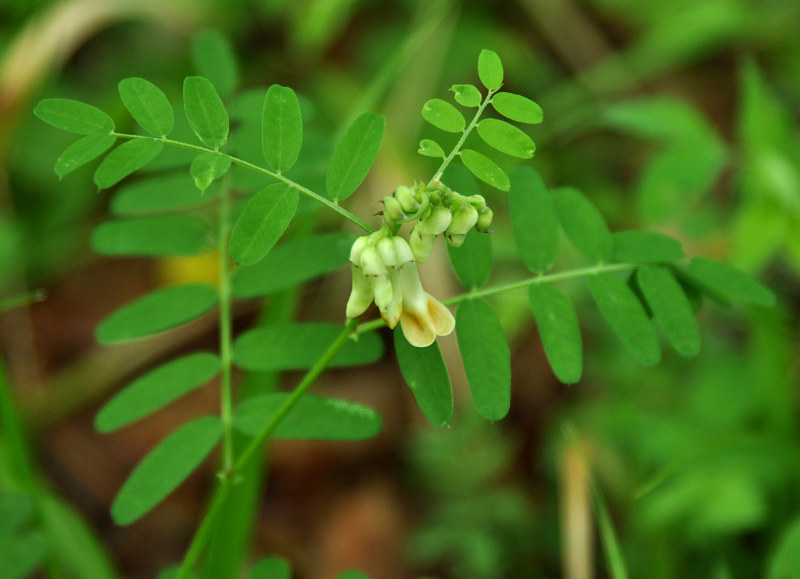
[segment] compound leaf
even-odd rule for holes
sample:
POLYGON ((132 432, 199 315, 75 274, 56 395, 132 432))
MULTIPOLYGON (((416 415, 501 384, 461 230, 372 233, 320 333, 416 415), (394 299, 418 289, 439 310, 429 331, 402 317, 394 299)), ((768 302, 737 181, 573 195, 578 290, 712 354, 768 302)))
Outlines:
POLYGON ((698 257, 691 260, 686 271, 697 286, 704 292, 717 299, 726 303, 737 301, 770 307, 775 304, 775 295, 771 290, 735 267, 727 263, 704 257, 698 257))
POLYGON ((469 149, 463 149, 461 153, 462 162, 477 178, 500 190, 508 191, 510 187, 510 183, 508 177, 496 163, 484 155, 476 151, 469 149))
POLYGON ((573 188, 561 188, 552 192, 560 223, 567 235, 580 252, 600 263, 610 261, 613 254, 614 245, 613 238, 604 219, 596 207, 584 194, 573 188))
MULTIPOLYGON (((328 348, 342 332, 342 326, 328 323, 280 323, 254 329, 241 334, 234 343, 234 363, 245 370, 259 371, 296 370, 307 369, 314 365, 328 348)), ((381 357, 383 350, 381 341, 376 334, 364 334, 346 344, 336 355, 330 363, 328 367, 341 367, 368 364, 376 361, 381 357)))
POLYGON ((217 304, 218 298, 217 289, 208 284, 196 283, 162 288, 144 296, 124 306, 107 317, 98 324, 95 334, 98 341, 103 344, 119 343, 147 336, 170 329, 188 322, 211 310, 217 304))
POLYGON ((664 331, 667 338, 678 353, 683 356, 688 357, 698 355, 700 348, 700 336, 691 304, 680 284, 668 269, 662 266, 654 265, 640 267, 636 274, 638 285, 655 319, 664 331))
POLYGON ((525 133, 516 127, 504 121, 495 119, 484 119, 477 126, 477 130, 480 137, 488 144, 497 150, 511 156, 524 159, 531 158, 535 151, 535 145, 532 139, 525 133))
POLYGON ((209 249, 209 240, 206 225, 196 217, 185 215, 164 215, 137 218, 113 220, 102 223, 93 230, 91 237, 91 244, 94 250, 105 255, 151 256, 189 256, 201 254, 209 249))
POLYGON ((207 78, 198 76, 184 78, 183 91, 184 109, 191 128, 204 145, 217 150, 226 143, 229 130, 229 118, 223 102, 213 85, 207 78))
POLYGON ((491 102, 494 109, 501 115, 514 121, 530 124, 537 124, 543 121, 543 113, 541 107, 536 103, 526 97, 517 94, 505 92, 500 92, 493 96, 491 102))
POLYGON ((478 107, 482 101, 482 96, 478 88, 470 84, 454 84, 450 90, 454 92, 454 99, 461 105, 467 107, 478 107))
MULTIPOLYGON (((270 438, 301 440, 332 440, 347 441, 368 439, 375 436, 381 431, 382 421, 379 414, 369 407, 353 402, 332 398, 311 395, 307 395, 300 399, 275 430, 270 438)), ((234 426, 242 432, 251 436, 257 436, 270 422, 292 394, 280 392, 260 395, 242 402, 236 410, 234 426)))
POLYGON ((435 98, 427 101, 424 105, 422 111, 422 115, 425 120, 434 126, 447 132, 454 133, 459 133, 463 131, 466 125, 466 120, 459 110, 445 100, 435 98))
POLYGON ((326 179, 326 187, 329 197, 335 200, 344 200, 354 193, 364 180, 372 165, 379 149, 385 127, 385 118, 369 111, 359 116, 350 126, 342 139, 336 147, 329 166, 326 179))
POLYGON ((411 390, 418 406, 432 425, 439 427, 444 427, 451 421, 453 410, 453 397, 450 379, 439 348, 435 341, 431 346, 423 348, 413 346, 408 342, 399 327, 393 331, 396 356, 403 378, 411 390))
POLYGON ((562 382, 569 384, 576 383, 580 380, 582 373, 582 340, 580 328, 574 305, 564 293, 552 285, 542 283, 529 286, 529 298, 545 353, 556 377, 562 382))
POLYGON ((294 165, 298 158, 302 143, 303 128, 300 106, 296 95, 292 89, 274 83, 267 92, 264 104, 262 118, 262 148, 265 160, 272 169, 278 172, 286 172, 294 165))
POLYGON ((205 352, 198 352, 170 361, 138 378, 111 399, 99 412, 95 418, 95 428, 101 432, 108 432, 119 429, 155 412, 187 393, 211 380, 220 371, 220 359, 216 354, 205 352))
POLYGON ((685 255, 681 243, 677 240, 661 233, 646 231, 623 231, 612 234, 614 244, 613 261, 633 263, 664 263, 684 259, 685 255))
POLYGON ((514 238, 524 264, 534 273, 543 274, 550 270, 557 259, 560 233, 558 216, 553 199, 539 173, 534 168, 526 166, 514 167, 512 174, 513 187, 509 190, 509 208, 514 238))
POLYGON ((229 254, 234 261, 243 265, 250 265, 262 259, 272 248, 289 225, 296 211, 299 197, 298 190, 283 183, 276 183, 265 188, 250 199, 233 227, 229 245, 229 254))
POLYGON ((214 152, 205 152, 199 154, 192 162, 190 169, 190 173, 196 186, 202 193, 210 186, 213 181, 220 178, 226 174, 230 168, 232 162, 230 156, 214 152))
POLYGON ((39 102, 33 111, 36 116, 45 122, 57 128, 73 133, 87 135, 99 132, 104 132, 108 133, 114 131, 115 125, 111 117, 96 107, 72 99, 48 98, 39 102))
POLYGON ((493 51, 485 49, 479 54, 478 67, 479 77, 483 85, 490 90, 497 90, 502 86, 504 74, 502 63, 498 55, 493 51))
POLYGON ((660 361, 661 354, 654 328, 641 302, 631 288, 612 273, 592 275, 588 280, 589 289, 599 309, 615 333, 641 363, 647 365, 654 365, 660 361))
POLYGON ((223 433, 223 425, 217 416, 204 416, 185 424, 173 432, 156 446, 135 468, 123 485, 112 504, 111 513, 115 522, 124 525, 130 524, 147 513, 165 498, 191 474, 209 454, 218 443, 223 433))
POLYGON ((55 172, 59 177, 63 177, 78 168, 95 159, 109 149, 116 142, 116 137, 113 133, 105 132, 99 132, 90 134, 73 143, 61 154, 57 160, 54 168, 55 172))
POLYGON ((459 304, 456 313, 456 328, 457 340, 465 371, 477 410, 487 420, 499 420, 506 416, 510 407, 511 382, 510 359, 510 352, 503 328, 495 311, 485 300, 479 298, 467 300, 459 304))
POLYGON ((126 177, 147 164, 158 156, 163 149, 163 142, 147 138, 149 139, 134 139, 123 143, 110 152, 99 165, 94 174, 94 181, 98 188, 102 189, 111 187, 126 177))
POLYGON ((182 171, 180 173, 148 178, 124 185, 115 192, 111 202, 111 209, 113 213, 120 215, 130 215, 165 212, 188 208, 206 203, 214 198, 208 192, 201 196, 190 175, 182 171))
POLYGON ((174 123, 174 115, 172 107, 164 93, 155 85, 143 78, 131 77, 119 81, 118 88, 120 96, 125 106, 137 123, 146 131, 155 137, 165 137, 172 131, 174 123))

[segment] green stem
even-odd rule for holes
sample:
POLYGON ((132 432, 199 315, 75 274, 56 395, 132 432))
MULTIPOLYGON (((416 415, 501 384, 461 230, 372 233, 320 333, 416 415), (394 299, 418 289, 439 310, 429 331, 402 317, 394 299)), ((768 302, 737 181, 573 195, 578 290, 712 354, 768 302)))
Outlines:
POLYGON ((285 418, 328 365, 333 358, 356 331, 357 319, 352 319, 316 363, 305 375, 301 381, 263 430, 250 443, 238 458, 230 470, 222 473, 222 481, 214 495, 202 522, 189 547, 176 579, 185 579, 194 566, 213 531, 216 519, 232 486, 236 483, 237 475, 256 455, 264 443, 285 418))
POLYGON ((462 135, 459 140, 432 177, 428 184, 430 186, 439 180, 442 176, 444 172, 456 155, 460 153, 461 148, 469 135, 476 125, 485 108, 491 102, 491 98, 499 89, 489 90, 485 98, 478 108, 475 114, 470 122, 464 130, 462 135))
POLYGON ((296 189, 300 192, 337 213, 345 219, 353 223, 368 233, 372 233, 376 230, 359 218, 336 203, 324 197, 278 172, 274 172, 234 156, 208 148, 166 138, 167 137, 157 138, 140 135, 127 134, 114 132, 114 135, 121 138, 156 140, 176 147, 199 152, 211 152, 230 157, 232 163, 282 182, 296 189))
POLYGON ((229 188, 225 182, 221 189, 219 207, 218 260, 219 278, 219 343, 221 367, 220 410, 222 423, 224 428, 223 441, 223 472, 228 472, 233 466, 233 409, 232 374, 232 327, 230 266, 228 258, 227 245, 230 228, 230 209, 231 201, 229 188))

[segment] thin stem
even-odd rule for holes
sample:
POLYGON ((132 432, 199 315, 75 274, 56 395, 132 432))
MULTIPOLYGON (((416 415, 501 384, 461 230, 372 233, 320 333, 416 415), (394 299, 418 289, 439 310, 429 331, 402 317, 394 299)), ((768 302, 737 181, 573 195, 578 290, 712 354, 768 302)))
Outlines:
POLYGON ((372 233, 376 230, 352 213, 343 208, 337 203, 326 198, 277 172, 274 172, 234 156, 208 148, 166 138, 167 137, 157 138, 140 135, 113 133, 116 137, 132 139, 143 139, 160 141, 168 145, 199 152, 213 152, 230 157, 232 163, 282 182, 296 189, 301 193, 311 198, 335 212, 347 220, 353 223, 368 233, 372 233))
POLYGON ((230 266, 228 258, 227 245, 230 228, 230 190, 226 182, 221 189, 219 207, 218 257, 219 283, 219 344, 221 364, 220 408, 222 424, 224 428, 223 441, 223 471, 228 472, 233 466, 233 402, 232 379, 232 327, 230 266))
POLYGON ((462 135, 459 140, 437 170, 427 185, 429 186, 438 181, 442 176, 446 169, 461 149, 468 136, 477 124, 479 119, 487 105, 491 102, 491 98, 499 89, 489 90, 486 97, 480 105, 472 119, 464 130, 462 135))

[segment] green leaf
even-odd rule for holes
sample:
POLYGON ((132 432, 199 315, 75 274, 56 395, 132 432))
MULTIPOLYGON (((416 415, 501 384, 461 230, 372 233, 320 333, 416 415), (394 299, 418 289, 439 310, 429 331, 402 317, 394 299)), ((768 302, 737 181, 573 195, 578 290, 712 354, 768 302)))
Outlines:
POLYGON ((535 151, 535 145, 532 139, 525 133, 516 127, 504 121, 493 119, 484 119, 477 126, 477 130, 480 137, 488 144, 499 151, 514 157, 525 159, 532 157, 535 151))
POLYGON ((94 173, 94 181, 98 188, 102 189, 111 187, 126 177, 147 164, 158 156, 163 148, 163 142, 150 139, 134 139, 123 143, 110 152, 103 160, 94 173))
POLYGON ((488 281, 492 267, 492 254, 491 235, 480 232, 474 229, 469 231, 460 247, 454 247, 447 243, 447 251, 454 270, 460 282, 468 289, 476 289, 485 285, 488 281))
POLYGON ((418 153, 428 157, 445 158, 445 154, 441 146, 436 142, 430 139, 424 139, 420 141, 418 153))
POLYGON ((232 161, 230 156, 214 152, 205 152, 198 155, 192 162, 190 172, 196 186, 201 192, 205 192, 214 180, 219 179, 227 173, 231 166, 232 161))
POLYGON ((165 331, 188 322, 211 310, 217 303, 218 298, 217 291, 212 285, 196 283, 168 287, 154 291, 124 306, 101 321, 96 328, 96 339, 102 344, 120 343, 165 331))
MULTIPOLYGON (((320 323, 282 323, 257 328, 241 334, 234 343, 234 363, 245 370, 260 371, 289 370, 302 370, 312 367, 341 333, 342 327, 336 324, 320 323)), ((382 343, 376 334, 364 334, 349 342, 338 352, 328 367, 341 367, 368 364, 379 360, 383 352, 382 343)))
POLYGON ((593 203, 582 193, 572 188, 560 188, 552 192, 560 223, 567 235, 579 251, 599 263, 610 261, 613 255, 614 243, 613 238, 604 219, 593 203))
POLYGON ((235 298, 244 299, 265 296, 289 288, 299 286, 303 283, 348 263, 350 251, 354 238, 351 234, 333 233, 312 236, 285 242, 275 248, 263 259, 256 264, 237 268, 233 275, 233 294, 235 298))
POLYGON ((618 262, 637 263, 659 263, 670 262, 684 259, 685 255, 681 243, 677 240, 661 233, 646 231, 621 231, 612 234, 614 243, 613 260, 618 262))
MULTIPOLYGON (((275 439, 310 440, 334 440, 341 441, 364 440, 375 436, 382 430, 382 421, 379 414, 367 406, 339 399, 309 395, 305 395, 296 404, 275 430, 271 437, 275 439)), ((292 393, 279 392, 260 395, 242 402, 236 410, 234 426, 240 431, 251 436, 257 436, 270 422, 292 393)))
POLYGON ((149 256, 188 256, 197 255, 209 250, 210 246, 206 225, 196 217, 185 215, 165 215, 107 221, 97 226, 91 233, 91 245, 96 252, 106 255, 149 256))
POLYGON ((449 103, 441 99, 430 99, 424 105, 422 111, 422 115, 425 120, 434 126, 447 132, 454 133, 459 133, 463 131, 466 125, 466 120, 459 110, 449 103))
POLYGON ((645 365, 654 365, 660 361, 661 354, 653 326, 642 304, 631 288, 613 274, 606 273, 592 276, 588 279, 588 285, 594 299, 603 315, 615 333, 640 362, 645 365))
POLYGON ((729 303, 739 301, 769 307, 773 306, 776 301, 774 293, 768 288, 742 271, 727 263, 703 257, 698 257, 691 260, 686 271, 691 279, 703 292, 724 303, 729 303))
POLYGON ((493 96, 491 102, 494 109, 501 115, 514 121, 530 124, 537 124, 542 122, 543 118, 543 113, 541 107, 536 103, 526 97, 517 94, 505 92, 500 92, 493 96))
POLYGON ((506 416, 510 407, 511 382, 510 359, 510 352, 503 328, 495 311, 485 300, 479 298, 467 300, 459 304, 456 313, 456 328, 457 340, 465 371, 477 410, 487 420, 499 420, 506 416))
POLYGON ((289 225, 296 212, 299 195, 298 190, 283 183, 276 183, 265 188, 251 198, 234 225, 229 242, 229 253, 232 259, 241 265, 249 265, 258 262, 270 251, 289 225))
POLYGON ((700 336, 691 304, 680 284, 668 269, 662 266, 650 265, 639 268, 636 274, 638 284, 655 319, 661 327, 671 344, 680 355, 688 357, 698 355, 700 348, 700 336))
POLYGON ((301 148, 303 131, 300 106, 296 95, 292 89, 274 84, 267 91, 263 109, 262 122, 262 148, 265 159, 270 168, 280 173, 288 171, 296 162, 301 148))
POLYGON ((684 101, 670 97, 651 97, 630 100, 613 104, 604 111, 603 116, 607 124, 629 134, 642 138, 661 141, 676 141, 696 136, 708 132, 710 128, 704 117, 684 101))
POLYGON ((450 90, 454 92, 454 99, 461 105, 467 107, 479 107, 482 101, 482 96, 478 88, 470 84, 454 84, 450 90))
POLYGON ((509 191, 509 210, 514 238, 523 263, 533 272, 539 274, 547 273, 553 266, 558 255, 560 233, 558 216, 553 199, 539 173, 534 168, 527 166, 519 166, 512 169, 511 180, 513 184, 509 191))
POLYGON ((165 137, 172 131, 174 123, 173 109, 164 93, 152 83, 142 78, 134 77, 124 79, 118 83, 119 94, 125 106, 138 124, 150 134, 157 137, 165 137))
POLYGON ((529 286, 529 298, 545 353, 556 377, 562 382, 568 384, 578 383, 582 374, 582 340, 580 328, 575 308, 567 296, 557 288, 549 284, 542 283, 529 286))
POLYGON ((20 533, 5 537, 0 542, 0 556, 3 562, 4 577, 8 579, 24 579, 31 576, 43 563, 48 555, 49 547, 46 539, 41 533, 20 533))
POLYGON ((352 123, 334 151, 328 170, 326 180, 326 189, 330 198, 341 201, 351 196, 364 180, 372 165, 379 149, 385 127, 385 118, 370 111, 362 114, 352 123))
POLYGON ((217 30, 205 30, 195 37, 192 44, 192 62, 194 70, 201 76, 209 79, 219 93, 225 96, 229 95, 237 88, 239 74, 237 63, 233 50, 227 37, 221 32, 217 30))
POLYGON ((500 190, 508 191, 510 187, 509 179, 499 166, 486 156, 471 149, 463 149, 461 153, 462 162, 477 178, 500 190))
POLYGON ((451 421, 453 410, 453 398, 450 380, 438 344, 434 342, 431 346, 420 348, 411 345, 406 339, 399 327, 398 328, 393 331, 396 356, 403 378, 411 390, 418 406, 432 425, 439 427, 444 427, 451 421))
POLYGON ((276 557, 270 557, 259 560, 253 567, 247 579, 291 579, 291 569, 289 564, 286 560, 276 557))
POLYGON ((480 80, 485 87, 490 90, 498 90, 502 85, 504 76, 502 63, 498 55, 494 52, 490 50, 485 49, 480 52, 478 63, 478 71, 480 80))
POLYGON ((781 530, 779 535, 774 541, 774 545, 770 550, 772 554, 769 559, 767 579, 782 579, 795 578, 800 567, 800 517, 795 517, 790 524, 781 530))
POLYGON ((132 382, 103 406, 95 418, 95 428, 101 432, 108 432, 119 429, 155 412, 187 393, 203 385, 219 373, 221 361, 216 354, 205 352, 198 352, 176 359, 154 369, 132 382))
POLYGON ((116 137, 113 133, 103 132, 90 134, 80 139, 69 146, 59 157, 55 165, 55 172, 59 177, 63 177, 78 168, 95 159, 109 149, 116 142, 116 137))
POLYGON ((203 196, 197 189, 191 176, 182 171, 180 173, 139 180, 133 183, 123 185, 115 193, 111 201, 111 209, 113 213, 120 215, 134 215, 181 210, 204 204, 214 199, 208 190, 203 196))
POLYGON ((183 88, 184 109, 191 128, 204 145, 217 150, 226 143, 229 130, 229 122, 228 115, 222 100, 210 81, 204 77, 185 77, 183 88))
POLYGON ((45 122, 57 128, 73 133, 87 135, 99 132, 109 133, 115 130, 115 125, 111 117, 96 107, 75 100, 56 98, 48 98, 39 102, 33 111, 36 116, 45 122))
POLYGON ((185 424, 173 432, 153 449, 135 468, 123 485, 112 504, 111 511, 112 517, 117 524, 126 525, 135 521, 147 513, 164 499, 192 473, 209 454, 218 443, 223 433, 223 425, 217 416, 204 416, 185 424))

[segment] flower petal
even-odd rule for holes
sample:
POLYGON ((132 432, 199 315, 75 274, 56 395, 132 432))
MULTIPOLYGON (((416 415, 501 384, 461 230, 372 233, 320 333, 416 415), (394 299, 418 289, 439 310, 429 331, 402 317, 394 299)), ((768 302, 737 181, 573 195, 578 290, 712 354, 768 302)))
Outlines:
POLYGON ((352 265, 352 290, 346 306, 346 316, 349 318, 354 318, 359 316, 365 312, 372 302, 373 298, 373 293, 368 280, 359 267, 352 265))
POLYGON ((429 323, 430 319, 427 315, 421 317, 415 313, 403 311, 400 320, 402 330, 405 337, 410 344, 416 347, 425 347, 429 346, 434 342, 436 335, 433 329, 429 323))
POLYGON ((427 310, 430 318, 433 330, 437 335, 442 336, 450 334, 453 330, 455 326, 455 319, 447 307, 437 300, 428 294, 426 294, 428 298, 427 310))

